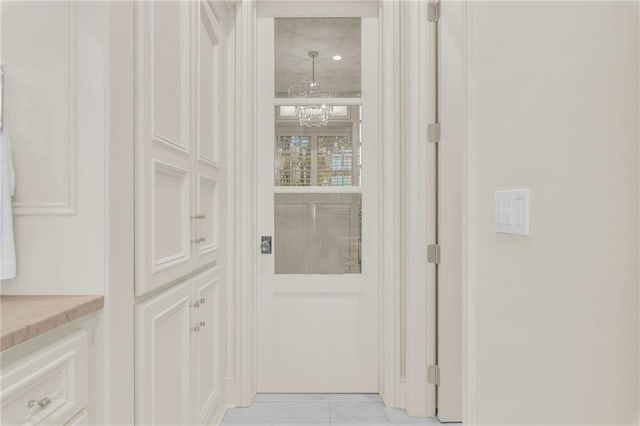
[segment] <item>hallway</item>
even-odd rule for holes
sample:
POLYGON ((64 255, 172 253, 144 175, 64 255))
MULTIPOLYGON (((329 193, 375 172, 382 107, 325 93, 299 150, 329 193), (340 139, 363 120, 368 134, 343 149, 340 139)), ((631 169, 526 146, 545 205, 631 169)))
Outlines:
POLYGON ((393 408, 385 407, 379 395, 375 394, 258 394, 250 407, 228 409, 222 425, 241 426, 262 426, 295 425, 299 424, 321 426, 349 424, 354 425, 399 425, 408 424, 435 425, 440 424, 435 418, 418 418, 408 416, 404 410, 393 408))

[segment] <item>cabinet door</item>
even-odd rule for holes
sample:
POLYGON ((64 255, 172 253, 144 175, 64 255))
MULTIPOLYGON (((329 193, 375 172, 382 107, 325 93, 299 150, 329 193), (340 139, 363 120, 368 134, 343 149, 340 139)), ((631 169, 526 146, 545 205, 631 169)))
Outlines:
POLYGON ((196 261, 199 266, 217 261, 218 252, 220 206, 219 199, 219 160, 221 115, 220 110, 220 59, 219 24, 206 2, 200 2, 196 33, 196 92, 195 90, 197 114, 196 126, 197 154, 194 162, 196 174, 195 196, 197 213, 196 225, 197 229, 196 261))
POLYGON ((137 2, 136 136, 136 294, 140 295, 184 276, 193 269, 192 242, 194 225, 191 196, 193 181, 193 152, 197 149, 192 142, 192 111, 190 111, 191 37, 190 17, 195 6, 188 1, 137 2))
POLYGON ((191 338, 193 323, 191 303, 192 288, 189 281, 173 287, 152 300, 136 305, 136 424, 147 425, 163 424, 184 425, 190 424, 191 410, 190 356, 193 352, 192 344, 194 339, 191 338))
POLYGON ((208 424, 212 416, 221 414, 224 408, 221 393, 222 381, 221 350, 220 346, 221 326, 220 291, 218 268, 207 271, 193 280, 195 299, 198 305, 197 312, 199 331, 194 334, 196 340, 193 365, 194 365, 194 389, 197 394, 196 398, 197 406, 195 413, 197 417, 193 422, 197 424, 208 424))

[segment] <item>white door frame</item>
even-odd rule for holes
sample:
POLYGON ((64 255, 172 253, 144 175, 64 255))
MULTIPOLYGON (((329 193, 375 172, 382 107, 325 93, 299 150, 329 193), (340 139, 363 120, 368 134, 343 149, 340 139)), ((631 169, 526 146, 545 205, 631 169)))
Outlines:
POLYGON ((227 228, 229 235, 235 239, 235 259, 232 263, 235 286, 229 320, 230 334, 228 342, 229 359, 227 375, 229 405, 244 406, 251 404, 256 390, 256 263, 259 252, 259 243, 256 231, 256 25, 257 13, 275 16, 302 16, 341 17, 378 16, 380 32, 380 157, 384 165, 380 174, 379 232, 381 237, 380 277, 380 392, 387 405, 407 409, 410 414, 418 416, 431 416, 435 414, 435 386, 426 384, 426 366, 435 361, 435 310, 430 306, 435 304, 435 272, 426 263, 426 241, 433 237, 434 227, 427 227, 427 200, 434 196, 423 188, 433 186, 435 177, 424 171, 431 151, 425 147, 426 135, 425 117, 431 112, 426 102, 428 88, 425 81, 427 60, 426 2, 383 1, 379 2, 342 2, 338 8, 334 2, 272 2, 258 3, 254 0, 242 0, 236 4, 235 25, 232 37, 235 67, 235 100, 229 106, 234 110, 235 148, 233 173, 235 177, 234 202, 235 223, 227 228), (411 73, 400 76, 399 61, 401 48, 413 51, 405 68, 412 68, 411 73), (405 46, 409 34, 420 34, 418 43, 405 46), (401 211, 412 213, 402 218, 407 225, 401 231, 401 211), (414 82, 411 86, 400 85, 401 77, 414 82), (402 122, 399 111, 411 111, 402 122), (409 177, 415 179, 413 185, 403 188, 409 177))

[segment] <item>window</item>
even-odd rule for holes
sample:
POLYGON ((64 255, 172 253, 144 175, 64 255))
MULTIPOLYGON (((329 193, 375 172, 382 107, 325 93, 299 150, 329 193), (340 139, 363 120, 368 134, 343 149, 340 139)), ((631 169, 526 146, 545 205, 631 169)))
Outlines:
POLYGON ((313 128, 298 126, 297 117, 289 115, 289 110, 284 107, 277 108, 276 113, 275 179, 274 186, 360 186, 362 165, 361 161, 360 114, 359 107, 344 107, 334 107, 342 118, 324 127, 313 128))

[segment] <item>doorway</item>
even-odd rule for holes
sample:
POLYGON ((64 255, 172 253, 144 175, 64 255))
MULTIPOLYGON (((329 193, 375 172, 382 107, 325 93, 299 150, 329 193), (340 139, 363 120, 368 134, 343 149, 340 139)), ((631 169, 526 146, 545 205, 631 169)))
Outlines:
POLYGON ((378 268, 379 246, 378 215, 378 115, 377 63, 378 24, 376 18, 289 18, 259 17, 257 24, 258 37, 257 158, 257 229, 262 247, 257 263, 257 392, 375 393, 379 392, 379 285, 378 268))

